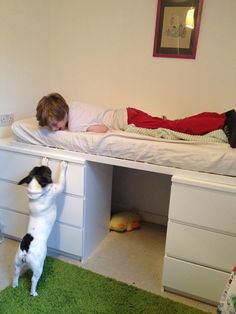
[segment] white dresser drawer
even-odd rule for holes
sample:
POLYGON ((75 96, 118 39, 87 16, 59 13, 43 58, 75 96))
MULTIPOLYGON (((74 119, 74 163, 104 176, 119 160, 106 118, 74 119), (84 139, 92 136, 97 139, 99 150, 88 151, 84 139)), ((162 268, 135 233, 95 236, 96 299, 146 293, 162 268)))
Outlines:
MULTIPOLYGON (((1 150, 0 153, 0 178, 13 181, 18 182, 27 175, 31 171, 33 167, 41 165, 42 157, 1 150)), ((84 193, 84 164, 69 163, 66 176, 67 176, 65 192, 69 193, 82 196, 84 193)), ((49 164, 47 165, 51 168, 53 176, 53 180, 56 181, 59 173, 59 167, 60 161, 49 159, 49 164)))
MULTIPOLYGON (((29 209, 27 193, 27 187, 25 186, 18 185, 4 181, 0 181, 0 207, 3 208, 14 210, 14 211, 24 213, 28 215, 29 213, 29 209)), ((82 197, 76 197, 72 195, 67 195, 62 193, 58 196, 57 201, 57 220, 64 223, 79 227, 83 227, 83 207, 84 201, 82 197)))
POLYGON ((27 175, 32 168, 41 164, 41 158, 37 156, 28 155, 20 154, 19 153, 0 150, 0 178, 6 179, 7 180, 11 180, 15 182, 18 182, 27 175))
POLYGON ((214 303, 218 303, 220 299, 222 293, 229 277, 229 273, 219 271, 198 265, 185 262, 169 257, 165 257, 164 261, 163 284, 165 290, 170 290, 178 292, 185 295, 192 296, 196 297, 202 300, 206 300, 214 303))
MULTIPOLYGON (((83 229, 79 229, 71 226, 67 226, 60 223, 56 222, 54 226, 48 241, 48 247, 65 252, 69 254, 77 255, 75 256, 79 257, 83 256, 82 255, 82 244, 83 236, 82 238, 83 229)), ((15 238, 20 239, 26 234, 27 230, 28 223, 29 217, 26 215, 14 212, 0 208, 0 213, 1 221, 4 226, 3 233, 10 236, 15 238)))
POLYGON ((26 215, 18 213, 3 209, 0 208, 0 220, 3 224, 4 225, 3 232, 5 234, 20 239, 25 235, 27 230, 29 217, 26 215))
POLYGON ((82 253, 83 233, 83 229, 80 229, 69 226, 64 225, 60 223, 56 222, 48 240, 48 247, 54 249, 74 255, 78 257, 82 257, 82 253))
POLYGON ((26 188, 25 186, 17 185, 15 183, 11 183, 4 181, 0 181, 0 207, 1 207, 13 210, 27 214, 29 214, 28 201, 27 193, 26 188))
MULTIPOLYGON (((84 196, 84 184, 85 166, 86 165, 82 164, 69 163, 67 168, 66 175, 66 181, 65 192, 68 193, 80 196, 84 196)), ((53 160, 49 159, 49 161, 48 165, 52 171, 53 175, 53 181, 57 181, 58 176, 60 168, 59 166, 60 162, 61 161, 53 160)))
POLYGON ((194 263, 212 267, 218 269, 229 272, 231 272, 233 266, 236 260, 236 251, 232 248, 236 248, 236 237, 201 229, 169 221, 168 223, 166 245, 166 255, 194 263))
POLYGON ((67 195, 63 193, 58 196, 57 203, 57 221, 74 226, 79 227, 83 227, 84 212, 83 208, 84 204, 84 200, 82 197, 78 197, 71 195, 67 195))
POLYGON ((222 185, 209 182, 202 182, 191 180, 177 180, 175 183, 175 177, 172 184, 170 203, 169 218, 197 225, 211 228, 236 235, 236 187, 232 186, 222 185))

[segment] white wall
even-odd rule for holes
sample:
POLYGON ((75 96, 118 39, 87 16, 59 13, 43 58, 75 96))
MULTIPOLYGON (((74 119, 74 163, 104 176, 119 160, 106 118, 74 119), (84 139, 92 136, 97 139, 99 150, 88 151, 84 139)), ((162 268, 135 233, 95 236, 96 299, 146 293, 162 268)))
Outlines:
POLYGON ((204 3, 196 60, 161 58, 153 58, 152 54, 156 14, 157 0, 85 0, 51 0, 51 6, 52 31, 50 40, 51 46, 51 89, 59 91, 69 100, 79 99, 86 102, 114 107, 135 106, 155 114, 165 114, 173 118, 203 111, 224 111, 234 107, 236 96, 236 35, 236 25, 235 20, 236 0, 205 0, 204 3))
POLYGON ((36 102, 41 95, 48 91, 49 81, 49 38, 48 34, 49 24, 49 8, 47 0, 0 0, 0 94, 0 113, 14 113, 16 119, 34 115, 35 111, 36 102))
POLYGON ((234 107, 236 96, 236 25, 235 20, 236 0, 205 0, 204 3, 196 60, 161 58, 153 58, 152 53, 156 14, 157 0, 39 0, 0 0, 0 112, 14 112, 17 119, 34 114, 36 103, 42 95, 51 91, 61 92, 67 100, 78 99, 83 101, 112 107, 135 106, 154 114, 165 114, 171 118, 179 117, 204 110, 215 111, 223 111, 234 107))
POLYGON ((114 167, 113 176, 112 199, 112 208, 114 212, 126 209, 136 209, 144 220, 158 223, 163 225, 167 224, 168 211, 169 207, 171 183, 171 176, 139 170, 119 167, 114 167))

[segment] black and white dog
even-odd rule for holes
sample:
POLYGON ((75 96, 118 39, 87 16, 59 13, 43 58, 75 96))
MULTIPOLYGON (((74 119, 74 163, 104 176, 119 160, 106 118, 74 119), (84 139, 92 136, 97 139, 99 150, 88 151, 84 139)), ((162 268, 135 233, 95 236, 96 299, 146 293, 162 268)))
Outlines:
POLYGON ((26 264, 33 272, 31 288, 31 296, 37 296, 36 287, 43 270, 44 261, 47 253, 47 241, 56 218, 56 204, 55 199, 58 194, 63 191, 65 183, 65 174, 67 166, 67 163, 63 161, 60 164, 60 171, 58 183, 52 183, 51 171, 47 164, 48 160, 44 158, 42 163, 43 165, 39 167, 34 167, 27 177, 23 178, 18 184, 20 185, 24 183, 28 185, 27 189, 28 193, 30 214, 28 227, 26 235, 23 238, 19 246, 15 259, 15 272, 12 285, 14 288, 18 286, 18 282, 21 270, 23 265, 26 264))

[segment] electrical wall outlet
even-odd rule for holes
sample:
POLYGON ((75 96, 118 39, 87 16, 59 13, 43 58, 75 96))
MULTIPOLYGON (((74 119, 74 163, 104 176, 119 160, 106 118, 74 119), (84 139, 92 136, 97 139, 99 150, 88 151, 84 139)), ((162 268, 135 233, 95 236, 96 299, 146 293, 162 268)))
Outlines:
POLYGON ((10 114, 0 114, 0 127, 2 127, 11 126, 14 121, 14 114, 12 113, 8 113, 10 114))

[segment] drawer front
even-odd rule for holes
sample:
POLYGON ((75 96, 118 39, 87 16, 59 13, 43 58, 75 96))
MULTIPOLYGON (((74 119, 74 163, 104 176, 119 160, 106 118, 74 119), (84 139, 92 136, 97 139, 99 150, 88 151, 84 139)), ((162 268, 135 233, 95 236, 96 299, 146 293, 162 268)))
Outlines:
MULTIPOLYGON (((54 226, 48 241, 48 247, 70 254, 72 254, 78 257, 82 257, 82 240, 83 229, 79 229, 74 227, 64 225, 56 222, 54 226)), ((0 215, 1 221, 4 226, 3 233, 10 236, 15 238, 20 239, 25 235, 27 231, 28 221, 28 216, 23 214, 17 213, 0 208, 0 215)))
POLYGON ((77 256, 78 258, 82 258, 82 253, 83 233, 83 229, 80 229, 73 227, 61 224, 57 222, 55 224, 48 240, 48 247, 54 249, 70 254, 77 256))
MULTIPOLYGON (((40 166, 41 164, 42 157, 31 155, 22 154, 14 152, 4 151, 0 150, 0 178, 13 181, 18 182, 23 178, 28 175, 32 168, 36 166, 40 166)), ((67 176, 65 192, 69 193, 82 196, 84 193, 84 165, 82 164, 68 163, 66 178, 67 176)), ((49 159, 49 164, 47 165, 51 168, 53 175, 53 180, 56 181, 58 177, 59 171, 59 161, 51 159, 49 159)))
POLYGON ((26 234, 28 224, 28 220, 29 220, 28 216, 23 214, 17 213, 15 213, 11 211, 3 209, 0 208, 0 219, 2 222, 4 226, 3 231, 4 234, 20 239, 26 234))
POLYGON ((18 182, 27 175, 32 168, 36 166, 39 166, 41 162, 41 158, 36 156, 20 154, 19 153, 11 152, 0 150, 0 176, 2 179, 11 180, 15 182, 18 182))
POLYGON ((169 221, 168 223, 166 245, 166 255, 199 264, 208 266, 228 272, 231 272, 233 266, 236 260, 236 251, 232 248, 236 248, 236 238, 231 236, 200 229, 169 221))
POLYGON ((83 219, 84 212, 83 208, 84 204, 84 201, 82 197, 76 197, 72 195, 66 195, 62 193, 58 196, 57 203, 57 221, 74 226, 82 228, 84 224, 83 219))
POLYGON ((197 225, 211 228, 236 235, 236 193, 211 189, 204 187, 190 185, 172 182, 170 203, 169 218, 197 225))
MULTIPOLYGON (((67 195, 62 193, 58 196, 57 201, 57 220, 64 223, 79 227, 83 227, 83 207, 84 201, 82 197, 76 197, 72 195, 67 195)), ((27 190, 26 186, 20 186, 13 183, 6 182, 0 180, 0 207, 13 210, 22 213, 29 215, 29 207, 28 203, 27 190)))
MULTIPOLYGON (((68 193, 80 196, 84 196, 84 184, 85 166, 82 164, 69 163, 66 172, 66 181, 65 192, 68 193)), ((59 173, 60 168, 59 166, 60 162, 56 160, 49 160, 48 166, 50 167, 53 173, 53 181, 57 181, 57 180, 59 173)))
POLYGON ((185 295, 197 298, 195 299, 205 300, 209 301, 213 303, 218 303, 220 299, 222 293, 224 289, 229 278, 229 273, 219 271, 205 267, 193 264, 168 257, 165 257, 164 261, 163 284, 165 290, 173 290, 185 295))
POLYGON ((4 181, 0 181, 0 207, 1 207, 14 210, 22 213, 29 214, 28 200, 26 187, 24 186, 14 184, 16 183, 11 183, 4 181))

